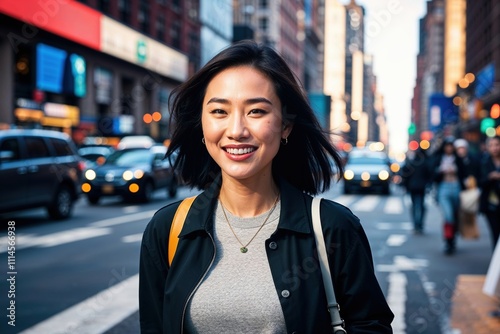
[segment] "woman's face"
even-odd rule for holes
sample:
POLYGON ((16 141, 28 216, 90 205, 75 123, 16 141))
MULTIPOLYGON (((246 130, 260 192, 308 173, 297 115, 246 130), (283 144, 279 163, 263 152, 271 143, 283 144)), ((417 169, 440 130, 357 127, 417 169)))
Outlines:
POLYGON ((495 138, 488 140, 487 149, 489 154, 494 157, 500 157, 500 140, 495 138))
POLYGON ((446 145, 445 143, 444 149, 444 153, 448 155, 450 155, 454 153, 454 148, 453 144, 447 143, 446 145))
POLYGON ((284 127, 282 120, 281 102, 276 94, 272 81, 267 77, 257 70, 249 66, 239 66, 226 69, 215 76, 208 84, 202 107, 202 128, 206 146, 210 155, 221 168, 223 175, 242 180, 271 173, 272 161, 279 149, 281 139, 289 136, 291 126, 284 127))

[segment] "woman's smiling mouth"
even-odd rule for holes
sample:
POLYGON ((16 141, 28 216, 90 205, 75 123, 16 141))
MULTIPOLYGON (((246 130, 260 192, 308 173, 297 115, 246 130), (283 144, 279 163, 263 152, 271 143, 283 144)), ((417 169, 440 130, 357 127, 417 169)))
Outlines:
POLYGON ((232 155, 241 155, 250 153, 256 150, 256 148, 254 147, 246 147, 244 148, 224 148, 225 151, 232 155))

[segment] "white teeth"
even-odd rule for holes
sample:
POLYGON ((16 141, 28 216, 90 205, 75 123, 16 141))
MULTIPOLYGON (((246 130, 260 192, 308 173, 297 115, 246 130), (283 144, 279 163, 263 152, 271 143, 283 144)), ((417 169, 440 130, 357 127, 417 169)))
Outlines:
POLYGON ((246 154, 254 151, 256 149, 252 148, 238 148, 240 149, 234 148, 227 148, 226 151, 231 154, 236 155, 246 154))

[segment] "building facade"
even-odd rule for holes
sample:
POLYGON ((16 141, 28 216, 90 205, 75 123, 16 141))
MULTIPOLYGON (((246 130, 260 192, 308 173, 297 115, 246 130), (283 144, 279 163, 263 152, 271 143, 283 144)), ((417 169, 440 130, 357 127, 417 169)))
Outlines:
POLYGON ((498 135, 500 133, 499 127, 500 123, 497 111, 500 100, 500 45, 499 41, 500 31, 500 3, 494 0, 474 1, 468 0, 466 14, 467 19, 466 54, 466 72, 474 74, 475 78, 474 84, 469 90, 469 116, 474 119, 481 121, 486 118, 493 118, 498 135))
POLYGON ((78 144, 86 136, 98 136, 119 137, 130 134, 148 134, 161 141, 169 136, 169 113, 167 101, 172 89, 187 78, 200 65, 198 1, 173 1, 171 6, 161 1, 102 1, 42 2, 34 0, 18 1, 10 0, 0 3, 0 53, 2 72, 7 74, 0 79, 0 85, 6 97, 0 101, 0 122, 5 128, 14 126, 57 129, 71 134, 78 144))

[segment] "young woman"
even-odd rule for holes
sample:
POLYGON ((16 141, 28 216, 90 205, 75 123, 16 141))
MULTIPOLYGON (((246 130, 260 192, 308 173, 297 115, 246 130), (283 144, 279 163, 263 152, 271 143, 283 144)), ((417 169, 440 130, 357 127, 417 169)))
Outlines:
MULTIPOLYGON (((171 267, 167 260, 170 225, 180 202, 168 205, 158 211, 145 230, 141 251, 140 276, 140 320, 142 333, 332 333, 332 328, 316 252, 316 247, 311 220, 311 196, 328 189, 334 172, 328 158, 333 159, 341 170, 339 155, 321 129, 302 89, 284 60, 272 48, 245 41, 230 46, 212 59, 197 73, 173 92, 172 111, 176 126, 167 155, 177 151, 176 167, 187 184, 204 190, 193 202, 179 237, 179 243, 171 267)), ((392 333, 390 324, 393 318, 375 276, 369 244, 359 220, 345 207, 332 201, 324 200, 321 205, 321 218, 337 300, 348 333, 392 333)))
POLYGON ((488 154, 482 162, 480 184, 481 191, 480 204, 480 210, 486 217, 490 227, 493 249, 494 249, 500 236, 500 136, 487 139, 487 150, 488 154))
POLYGON ((458 228, 458 216, 460 201, 460 191, 464 189, 464 180, 466 172, 461 159, 456 153, 453 139, 447 137, 437 153, 437 157, 434 172, 435 181, 437 185, 437 200, 442 212, 444 220, 443 223, 443 235, 445 242, 445 246, 444 250, 445 254, 450 255, 454 253, 456 248, 455 239, 458 228))

